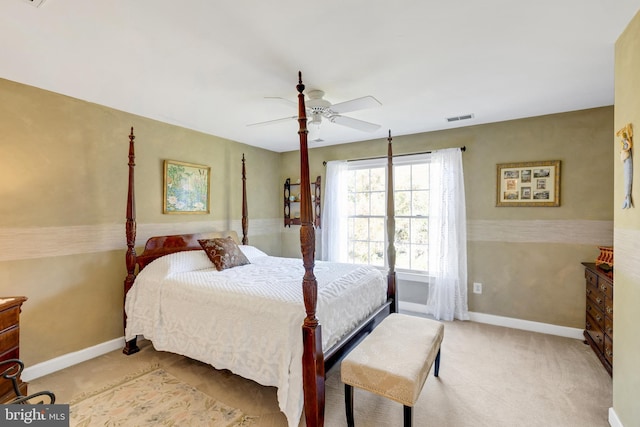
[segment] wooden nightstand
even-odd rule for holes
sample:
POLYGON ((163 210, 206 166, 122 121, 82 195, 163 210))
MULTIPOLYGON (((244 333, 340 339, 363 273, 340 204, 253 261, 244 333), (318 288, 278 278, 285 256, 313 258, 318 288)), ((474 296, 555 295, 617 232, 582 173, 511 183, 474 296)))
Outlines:
MULTIPOLYGON (((19 320, 22 303, 28 299, 22 296, 16 297, 0 297, 0 362, 8 359, 19 358, 19 320)), ((10 381, 2 380, 0 383, 0 404, 16 398, 10 381)), ((19 379, 19 387, 23 395, 27 395, 27 383, 23 382, 19 379)))

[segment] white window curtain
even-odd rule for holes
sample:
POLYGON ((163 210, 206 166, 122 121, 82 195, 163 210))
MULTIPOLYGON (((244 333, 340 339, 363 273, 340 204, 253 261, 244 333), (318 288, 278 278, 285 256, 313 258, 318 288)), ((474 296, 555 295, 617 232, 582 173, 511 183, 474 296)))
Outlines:
POLYGON ((336 262, 344 262, 347 258, 348 237, 347 234, 347 199, 346 176, 348 169, 347 161, 328 161, 326 167, 326 174, 324 194, 322 219, 321 238, 321 260, 336 262))
POLYGON ((429 294, 427 304, 427 312, 439 320, 469 320, 467 301, 467 266, 465 197, 461 150, 457 148, 433 151, 431 155, 430 178, 429 225, 429 294))

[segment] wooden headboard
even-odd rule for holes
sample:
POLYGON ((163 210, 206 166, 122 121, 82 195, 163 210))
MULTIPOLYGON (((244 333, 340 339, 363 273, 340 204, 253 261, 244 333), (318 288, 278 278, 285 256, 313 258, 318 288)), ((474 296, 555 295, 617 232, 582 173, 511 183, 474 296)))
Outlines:
POLYGON ((162 256, 176 252, 203 249, 197 240, 202 239, 206 239, 230 237, 238 244, 241 244, 238 235, 235 231, 229 231, 202 233, 161 236, 151 237, 146 243, 143 253, 137 256, 137 262, 140 271, 152 261, 162 256))

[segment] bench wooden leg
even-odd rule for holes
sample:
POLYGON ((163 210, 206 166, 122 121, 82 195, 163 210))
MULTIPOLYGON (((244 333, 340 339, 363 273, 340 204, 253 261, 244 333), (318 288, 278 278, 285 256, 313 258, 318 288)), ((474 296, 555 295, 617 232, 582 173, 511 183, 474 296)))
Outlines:
POLYGON ((354 401, 353 394, 354 396, 353 386, 345 384, 345 401, 346 413, 347 423, 348 427, 354 427, 353 399, 354 401))
POLYGON ((440 355, 440 348, 435 359, 434 376, 437 377, 439 376, 440 355))
POLYGON ((412 427, 413 415, 412 407, 404 405, 404 427, 412 427))

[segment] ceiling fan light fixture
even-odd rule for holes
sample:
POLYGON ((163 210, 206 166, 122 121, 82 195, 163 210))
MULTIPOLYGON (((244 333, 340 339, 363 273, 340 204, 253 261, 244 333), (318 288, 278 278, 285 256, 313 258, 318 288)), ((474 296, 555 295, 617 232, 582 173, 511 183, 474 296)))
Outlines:
POLYGON ((314 112, 311 119, 308 123, 309 139, 312 141, 319 140, 320 136, 321 115, 314 112))
POLYGON ((314 125, 319 127, 322 121, 322 117, 320 113, 314 112, 313 111, 311 120, 309 122, 310 125, 314 125))

